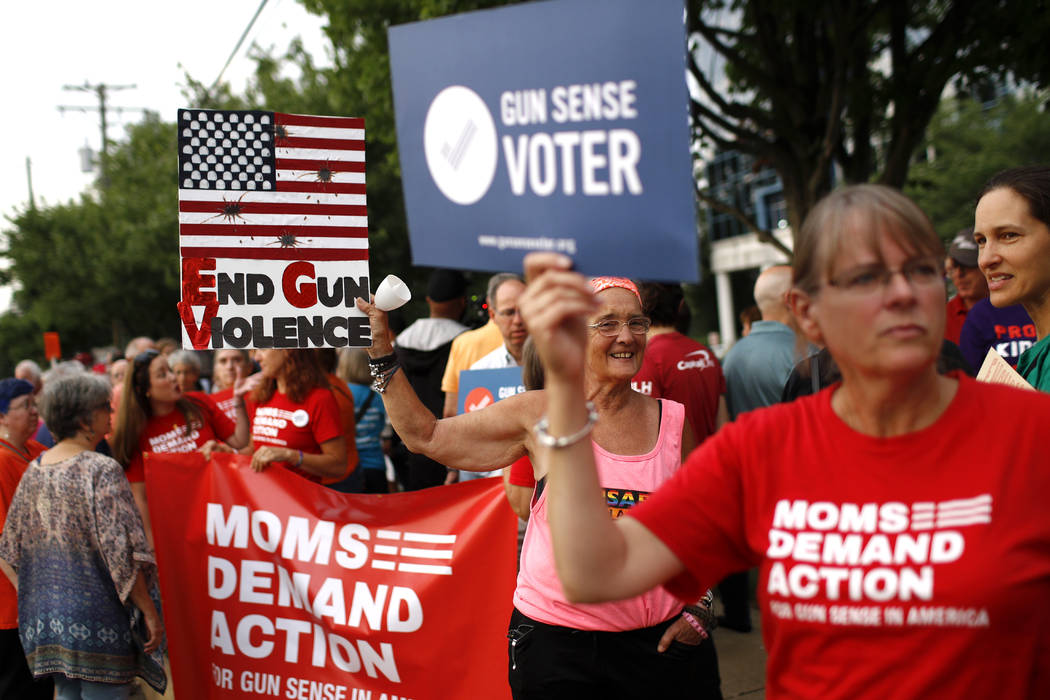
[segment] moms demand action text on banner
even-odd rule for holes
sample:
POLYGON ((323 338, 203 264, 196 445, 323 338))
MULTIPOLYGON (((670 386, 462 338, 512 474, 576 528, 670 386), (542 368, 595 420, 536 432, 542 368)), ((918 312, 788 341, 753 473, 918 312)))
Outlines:
POLYGON ((175 687, 192 697, 368 698, 506 697, 505 635, 514 577, 515 521, 498 482, 478 481, 421 492, 380 496, 340 494, 278 468, 252 473, 247 456, 216 455, 207 464, 198 453, 148 456, 147 487, 154 528, 175 687), (466 666, 448 663, 447 649, 474 661, 466 666))

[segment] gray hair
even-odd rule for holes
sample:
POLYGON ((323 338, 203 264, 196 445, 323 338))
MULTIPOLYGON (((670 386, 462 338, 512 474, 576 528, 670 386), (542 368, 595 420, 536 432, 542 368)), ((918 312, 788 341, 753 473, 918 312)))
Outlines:
POLYGON ((67 377, 79 375, 88 372, 83 364, 76 360, 69 360, 57 363, 45 373, 43 379, 45 384, 67 377))
POLYGON ((488 303, 490 307, 495 305, 495 297, 499 287, 504 283, 508 281, 515 280, 524 283, 523 279, 517 274, 504 272, 493 275, 488 282, 486 297, 488 303))
POLYGON ((193 351, 181 349, 173 352, 168 356, 168 366, 172 369, 181 364, 185 365, 189 365, 195 368, 199 375, 202 367, 201 361, 197 354, 193 351))
POLYGON ((103 376, 83 372, 76 374, 59 377, 48 382, 40 397, 40 412, 48 428, 57 441, 73 437, 86 425, 90 425, 94 411, 104 407, 109 408, 111 389, 110 383, 103 376))
POLYGON ((13 375, 16 376, 24 371, 30 376, 26 377, 17 377, 19 378, 26 379, 32 383, 39 385, 42 375, 42 371, 39 365, 34 360, 26 359, 19 362, 14 369, 13 375))

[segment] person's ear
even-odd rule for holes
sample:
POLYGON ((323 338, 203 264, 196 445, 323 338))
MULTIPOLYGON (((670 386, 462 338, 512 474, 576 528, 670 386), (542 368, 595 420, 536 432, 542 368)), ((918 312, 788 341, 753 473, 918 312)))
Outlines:
POLYGON ((815 314, 816 300, 807 293, 797 288, 794 288, 787 293, 787 304, 793 315, 797 326, 804 336, 811 342, 823 346, 825 341, 815 314))

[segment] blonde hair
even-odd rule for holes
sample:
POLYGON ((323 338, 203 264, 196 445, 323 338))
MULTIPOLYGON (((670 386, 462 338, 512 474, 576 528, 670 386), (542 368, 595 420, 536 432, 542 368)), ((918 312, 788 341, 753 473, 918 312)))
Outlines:
POLYGON ((369 367, 367 354, 365 350, 358 348, 342 348, 339 352, 339 360, 336 375, 345 382, 367 386, 371 384, 372 380, 369 367))
POLYGON ((884 233, 905 250, 940 257, 945 256, 943 244, 926 215, 913 201, 897 190, 886 186, 871 184, 863 184, 839 188, 821 199, 809 213, 795 239, 792 281, 795 287, 808 294, 815 294, 832 272, 835 260, 846 245, 867 247, 879 255, 879 237, 884 233))

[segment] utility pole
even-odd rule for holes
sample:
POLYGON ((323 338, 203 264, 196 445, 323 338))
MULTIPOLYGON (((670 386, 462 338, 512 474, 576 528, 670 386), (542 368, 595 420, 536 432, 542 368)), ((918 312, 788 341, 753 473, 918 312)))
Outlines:
MULTIPOLYGON (((102 162, 104 162, 108 152, 107 123, 107 109, 114 109, 119 113, 126 111, 145 111, 141 108, 133 107, 125 107, 107 108, 107 95, 111 91, 137 88, 136 84, 124 85, 108 85, 104 83, 92 84, 86 82, 82 85, 63 85, 64 90, 87 92, 94 93, 98 99, 98 107, 84 106, 72 106, 64 105, 57 107, 61 114, 68 110, 84 112, 97 111, 100 117, 101 145, 102 162)), ((105 174, 101 172, 103 183, 105 183, 105 174)))
POLYGON ((35 210, 35 201, 32 184, 31 165, 31 159, 27 155, 25 160, 26 168, 29 202, 29 208, 31 211, 35 210))

